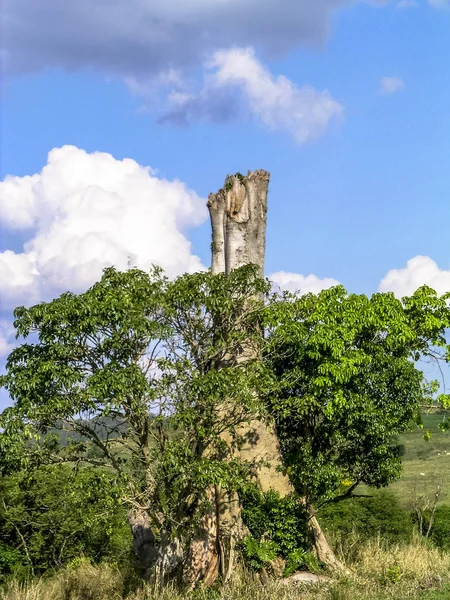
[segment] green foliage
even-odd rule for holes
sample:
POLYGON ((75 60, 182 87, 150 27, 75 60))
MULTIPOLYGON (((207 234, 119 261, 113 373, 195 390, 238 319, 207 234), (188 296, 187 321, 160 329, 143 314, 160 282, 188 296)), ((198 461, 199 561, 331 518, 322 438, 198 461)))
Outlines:
POLYGON ((283 575, 287 577, 298 571, 306 568, 309 572, 316 573, 322 571, 322 566, 314 554, 301 548, 297 548, 289 553, 287 557, 286 564, 283 575))
POLYGON ((147 506, 155 531, 169 535, 189 535, 204 508, 204 491, 210 484, 220 484, 228 489, 237 489, 245 482, 250 466, 235 459, 223 460, 231 451, 221 436, 227 430, 235 447, 240 445, 238 427, 265 410, 257 392, 270 384, 270 374, 263 362, 256 359, 237 365, 236 357, 241 353, 244 344, 251 345, 258 354, 263 341, 261 326, 262 299, 269 289, 267 282, 258 279, 255 267, 235 270, 230 276, 201 273, 183 276, 170 283, 156 268, 149 275, 136 269, 122 273, 107 268, 101 280, 83 294, 64 294, 51 302, 15 310, 17 333, 26 338, 33 334, 35 339, 14 349, 7 361, 7 373, 0 378, 15 403, 3 412, 0 419, 0 467, 5 473, 23 467, 56 462, 102 465, 115 471, 127 501, 133 506, 147 506))
POLYGON ((241 184, 243 184, 245 179, 245 178, 240 172, 236 172, 233 176, 228 176, 225 183, 225 191, 227 191, 227 192, 231 190, 233 185, 233 178, 234 178, 238 179, 241 184))
POLYGON ((344 540, 354 532, 367 539, 380 536, 388 543, 406 542, 410 540, 414 530, 414 525, 409 513, 401 507, 397 498, 393 492, 384 489, 370 497, 354 497, 340 502, 327 504, 321 508, 318 514, 318 518, 325 529, 344 540))
POLYGON ((268 396, 268 405, 275 418, 287 471, 298 493, 314 505, 350 493, 360 483, 377 487, 384 486, 399 477, 402 462, 395 436, 411 427, 413 421, 419 418, 419 407, 424 398, 423 375, 414 364, 420 355, 435 354, 442 346, 444 358, 448 353, 444 334, 450 320, 445 297, 439 298, 433 290, 423 286, 411 297, 400 301, 391 294, 375 294, 370 298, 347 293, 341 285, 314 295, 309 293, 301 297, 287 294, 277 302, 273 302, 266 314, 269 337, 267 355, 273 369, 276 392, 268 396))
POLYGON ((280 499, 278 492, 270 491, 263 493, 254 488, 250 488, 242 495, 243 505, 242 517, 252 536, 247 538, 244 553, 251 567, 257 569, 262 567, 267 562, 277 557, 286 558, 288 568, 307 566, 311 557, 307 552, 309 544, 306 529, 306 510, 295 493, 280 499))
POLYGON ((19 549, 7 544, 4 540, 0 539, 0 583, 5 576, 13 574, 17 575, 22 570, 26 571, 25 562, 25 558, 19 549))
MULTIPOLYGON (((437 547, 445 551, 450 551, 450 505, 446 504, 442 504, 436 508, 433 518, 432 525, 429 537, 437 547)), ((424 514, 424 531, 427 531, 430 519, 430 512, 424 514)))
POLYGON ((121 491, 114 476, 98 469, 82 469, 76 473, 67 466, 43 467, 29 472, 20 472, 0 478, 0 572, 5 576, 12 573, 23 575, 38 574, 59 567, 80 556, 88 558, 95 562, 107 559, 122 560, 129 555, 132 542, 125 512, 120 503, 121 491))
POLYGON ((264 541, 256 539, 249 535, 244 542, 244 556, 249 567, 255 570, 259 570, 265 566, 271 561, 277 558, 278 552, 278 546, 274 541, 270 540, 264 541))
MULTIPOLYGON (((402 302, 389 293, 368 297, 349 294, 340 286, 316 295, 270 297, 270 285, 257 277, 257 269, 250 266, 225 274, 200 273, 182 276, 170 283, 157 268, 148 274, 133 268, 123 273, 107 268, 101 280, 83 294, 64 294, 55 300, 15 311, 17 334, 26 340, 8 356, 7 372, 0 380, 15 403, 0 416, 0 468, 5 475, 23 468, 36 477, 36 466, 57 462, 81 466, 81 474, 89 464, 101 467, 101 473, 114 473, 121 496, 131 507, 146 507, 153 528, 160 537, 187 539, 205 510, 204 490, 216 483, 228 490, 242 491, 254 466, 234 457, 243 442, 242 426, 254 419, 274 418, 287 471, 297 493, 282 500, 271 494, 244 499, 245 518, 260 553, 271 548, 293 564, 301 559, 301 550, 307 550, 304 509, 297 497, 305 499, 307 508, 351 493, 358 483, 382 487, 399 476, 401 461, 394 439, 412 423, 425 396, 422 374, 413 363, 421 356, 441 351, 446 359, 450 354, 443 334, 450 323, 446 296, 440 298, 426 286, 402 302), (249 350, 250 360, 240 359, 249 350)), ((43 525, 30 534, 30 548, 43 556, 41 570, 52 564, 47 555, 43 525)), ((18 505, 28 506, 24 491, 17 481, 18 505)), ((95 539, 97 516, 89 526, 95 539)), ((56 535, 54 546, 63 543, 56 535)))
POLYGON ((401 579, 403 574, 400 567, 394 564, 385 569, 384 573, 382 574, 381 581, 382 585, 393 584, 397 584, 401 579))

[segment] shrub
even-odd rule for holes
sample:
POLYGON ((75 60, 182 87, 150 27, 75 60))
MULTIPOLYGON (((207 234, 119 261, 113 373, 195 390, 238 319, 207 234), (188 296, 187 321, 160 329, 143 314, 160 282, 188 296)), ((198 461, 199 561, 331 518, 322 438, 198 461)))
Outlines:
POLYGON ((9 545, 0 539, 0 582, 9 575, 14 574, 19 574, 19 572, 25 568, 24 563, 24 558, 21 553, 20 550, 9 545))
MULTIPOLYGON (((430 538, 438 548, 448 551, 450 550, 450 505, 447 504, 438 506, 435 512, 434 518, 430 534, 430 538)), ((428 528, 428 523, 426 523, 425 530, 428 528)), ((427 515, 425 515, 425 521, 427 521, 427 515)))
POLYGON ((244 544, 244 555, 249 566, 257 570, 275 558, 280 557, 286 560, 286 575, 302 567, 316 567, 307 551, 308 547, 308 536, 306 530, 306 511, 296 495, 292 494, 282 498, 274 490, 264 493, 252 488, 243 495, 243 519, 251 534, 244 544))
POLYGON ((38 575, 60 567, 82 555, 95 563, 104 560, 126 560, 133 546, 125 512, 120 503, 119 489, 113 476, 99 469, 91 468, 80 469, 76 474, 69 466, 39 467, 28 472, 24 471, 0 478, 0 574, 4 576, 14 574, 20 578, 33 574, 38 575))
POLYGON ((405 542, 410 540, 414 529, 414 525, 409 513, 402 509, 396 496, 390 491, 385 490, 374 493, 372 497, 356 497, 347 499, 337 503, 331 503, 321 508, 318 514, 318 518, 324 529, 343 537, 355 532, 367 538, 373 538, 379 535, 389 543, 405 542))
POLYGON ((243 518, 253 537, 257 540, 273 541, 277 547, 277 554, 285 559, 293 551, 299 548, 306 550, 308 546, 308 539, 306 531, 306 512, 295 493, 281 498, 277 492, 271 490, 265 493, 252 489, 243 496, 243 518))

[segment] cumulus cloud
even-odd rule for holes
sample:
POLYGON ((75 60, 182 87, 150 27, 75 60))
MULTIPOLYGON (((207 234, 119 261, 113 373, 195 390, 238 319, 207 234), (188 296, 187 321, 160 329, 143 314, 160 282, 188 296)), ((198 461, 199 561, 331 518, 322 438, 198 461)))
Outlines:
POLYGON ((21 252, 5 251, 0 254, 0 286, 3 307, 24 302, 28 304, 49 297, 66 290, 81 291, 98 279, 104 267, 112 265, 124 270, 131 260, 132 265, 144 269, 150 268, 151 264, 162 265, 170 276, 202 269, 200 259, 192 253, 191 245, 183 232, 202 223, 207 217, 205 202, 181 182, 161 179, 150 168, 141 166, 131 159, 117 160, 109 154, 97 152, 90 154, 73 146, 65 146, 51 150, 46 165, 41 172, 30 177, 7 176, 0 184, 1 209, 0 220, 3 227, 28 231, 30 235, 21 252))
POLYGON ((403 80, 399 77, 394 76, 388 77, 381 77, 380 83, 379 92, 386 95, 392 94, 397 92, 401 90, 404 86, 403 80))
POLYGON ((275 76, 256 58, 254 48, 234 48, 217 51, 205 66, 205 76, 202 88, 195 92, 184 89, 182 85, 178 85, 168 97, 170 109, 161 120, 183 123, 199 118, 211 118, 216 121, 230 118, 239 112, 240 100, 246 111, 262 125, 271 131, 283 131, 294 137, 299 144, 315 139, 325 132, 331 121, 342 116, 343 108, 341 104, 332 98, 328 91, 318 91, 308 86, 299 87, 282 75, 275 76))
POLYGON ((392 291, 398 297, 410 295, 423 285, 427 285, 435 290, 440 294, 450 291, 450 270, 446 270, 440 269, 436 262, 429 257, 425 256, 417 256, 407 261, 406 267, 398 269, 393 269, 389 271, 380 283, 379 288, 380 292, 392 291))
MULTIPOLYGON (((279 55, 299 45, 321 43, 328 31, 330 18, 336 10, 352 4, 355 0, 264 0, 220 0, 212 2, 208 0, 118 0, 112 2, 95 2, 89 0, 2 0, 3 69, 10 73, 22 73, 49 67, 59 67, 70 70, 84 68, 94 69, 122 76, 145 76, 169 69, 194 65, 219 48, 236 45, 253 45, 264 50, 267 55, 279 55)), ((386 4, 388 0, 368 0, 372 4, 386 4)))
POLYGON ((338 281, 332 278, 320 278, 312 274, 305 276, 300 274, 282 271, 279 271, 269 276, 269 280, 278 288, 283 291, 297 292, 306 293, 310 292, 316 294, 323 290, 339 285, 338 281))

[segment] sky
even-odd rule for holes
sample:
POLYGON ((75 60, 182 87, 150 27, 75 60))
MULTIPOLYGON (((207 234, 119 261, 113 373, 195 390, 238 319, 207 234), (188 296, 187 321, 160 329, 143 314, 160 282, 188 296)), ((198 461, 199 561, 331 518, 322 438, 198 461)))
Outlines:
POLYGON ((52 299, 65 291, 81 292, 97 280, 106 265, 125 269, 130 262, 143 269, 158 263, 172 276, 209 267, 210 233, 205 198, 222 187, 226 174, 262 168, 271 172, 265 273, 282 288, 316 292, 339 283, 355 294, 391 291, 402 297, 426 283, 441 293, 450 289, 450 110, 450 0, 116 0, 3 0, 1 11, 0 236, 0 369, 15 343, 12 308, 52 299))

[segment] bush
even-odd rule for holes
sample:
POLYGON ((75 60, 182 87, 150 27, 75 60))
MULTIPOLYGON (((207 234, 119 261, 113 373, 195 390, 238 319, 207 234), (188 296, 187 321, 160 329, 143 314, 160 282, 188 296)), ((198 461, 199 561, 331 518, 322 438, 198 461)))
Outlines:
MULTIPOLYGON (((441 549, 446 551, 450 551, 450 505, 449 504, 438 506, 435 512, 432 528, 429 536, 436 546, 441 549)), ((425 525, 425 531, 428 527, 428 524, 425 525)), ((427 520, 427 516, 425 514, 425 521, 427 520)))
POLYGON ((12 574, 19 575, 21 570, 26 570, 24 563, 24 558, 21 553, 20 550, 9 545, 0 539, 0 583, 3 578, 12 574))
POLYGON ((308 549, 308 537, 306 531, 306 511, 294 493, 282 498, 273 490, 263 493, 252 489, 243 496, 243 520, 256 540, 272 541, 276 544, 278 555, 286 558, 293 551, 299 548, 308 549))
POLYGON ((126 519, 126 514, 120 503, 120 491, 113 476, 101 469, 91 468, 80 469, 77 474, 69 467, 60 465, 20 472, 0 478, 0 580, 13 573, 20 579, 33 574, 38 575, 67 564, 76 557, 83 556, 95 563, 105 560, 126 560, 132 548, 131 534, 126 519))
POLYGON ((338 536, 345 537, 353 531, 366 538, 374 538, 379 535, 389 543, 405 542, 410 540, 414 529, 414 525, 409 513, 402 509, 396 496, 390 491, 384 490, 379 492, 375 492, 373 496, 369 497, 350 498, 337 503, 331 503, 321 508, 318 514, 318 519, 324 529, 338 536))
POLYGON ((252 489, 243 495, 243 518, 252 536, 247 539, 244 548, 244 555, 251 568, 258 569, 271 560, 280 557, 286 560, 290 571, 303 566, 308 566, 309 557, 308 548, 308 538, 306 530, 306 512, 295 493, 280 499, 278 492, 270 491, 265 493, 252 489))

